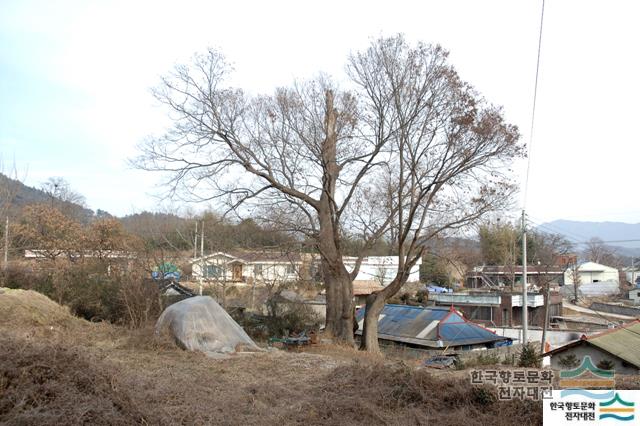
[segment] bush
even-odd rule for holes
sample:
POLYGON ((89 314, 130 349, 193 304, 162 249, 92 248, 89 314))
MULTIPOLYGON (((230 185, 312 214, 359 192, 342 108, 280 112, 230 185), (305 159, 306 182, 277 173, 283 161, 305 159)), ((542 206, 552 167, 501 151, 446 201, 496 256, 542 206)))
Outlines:
POLYGON ((106 264, 96 261, 86 261, 75 263, 62 260, 54 262, 38 263, 38 269, 31 270, 15 268, 5 271, 2 275, 3 286, 16 289, 34 290, 45 295, 59 304, 68 306, 73 314, 91 321, 105 321, 137 327, 157 317, 162 310, 158 287, 155 282, 143 279, 140 275, 132 272, 122 273, 114 272, 108 275, 106 264))
POLYGON ((522 346, 519 357, 518 366, 527 368, 534 367, 539 368, 541 365, 541 359, 536 350, 534 344, 528 343, 522 346))
POLYGON ((559 363, 561 367, 568 369, 572 369, 578 367, 579 363, 579 361, 575 355, 574 354, 570 354, 568 355, 560 358, 559 363))
POLYGON ((307 305, 300 303, 291 303, 279 310, 278 314, 274 316, 267 316, 265 323, 267 329, 267 333, 271 336, 285 336, 291 333, 298 333, 313 328, 317 328, 319 324, 319 319, 317 314, 307 305))
POLYGON ((602 359, 602 360, 598 362, 596 366, 600 369, 605 370, 614 370, 615 365, 614 364, 611 360, 606 359, 602 359))

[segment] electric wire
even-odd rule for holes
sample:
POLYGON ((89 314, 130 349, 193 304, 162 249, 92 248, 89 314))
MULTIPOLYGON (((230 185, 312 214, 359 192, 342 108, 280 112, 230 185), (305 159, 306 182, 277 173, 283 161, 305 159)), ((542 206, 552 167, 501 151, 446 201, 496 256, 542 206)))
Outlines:
POLYGON ((541 53, 541 48, 543 25, 545 1, 542 0, 542 6, 540 20, 539 37, 538 44, 536 68, 534 89, 530 131, 529 138, 529 143, 527 147, 527 162, 523 195, 523 205, 522 210, 524 211, 526 207, 529 177, 533 139, 535 120, 539 74, 539 70, 541 53))

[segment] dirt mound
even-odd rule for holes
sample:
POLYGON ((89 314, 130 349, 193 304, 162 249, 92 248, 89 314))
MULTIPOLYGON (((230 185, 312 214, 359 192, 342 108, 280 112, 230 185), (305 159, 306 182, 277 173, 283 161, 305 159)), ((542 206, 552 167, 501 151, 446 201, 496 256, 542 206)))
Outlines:
POLYGON ((81 326, 86 322, 72 315, 66 307, 61 306, 42 294, 34 291, 16 289, 0 288, 0 324, 11 327, 52 326, 64 327, 81 326))
POLYGON ((31 342, 26 344, 6 337, 0 337, 0 424, 33 424, 48 425, 71 424, 139 424, 146 420, 133 403, 125 389, 120 389, 114 370, 104 366, 99 360, 90 359, 78 348, 31 342))

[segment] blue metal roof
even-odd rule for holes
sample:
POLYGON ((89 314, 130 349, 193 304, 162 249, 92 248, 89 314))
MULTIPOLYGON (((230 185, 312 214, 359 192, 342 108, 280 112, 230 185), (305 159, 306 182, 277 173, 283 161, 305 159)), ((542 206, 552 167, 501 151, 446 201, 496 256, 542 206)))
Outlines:
MULTIPOLYGON (((479 325, 467 320, 457 311, 451 308, 441 307, 426 307, 386 304, 378 320, 378 333, 380 339, 395 341, 430 347, 461 346, 480 344, 490 344, 511 339, 497 335, 479 325)), ((360 309, 356 315, 356 319, 359 323, 364 317, 364 309, 360 309)), ((362 334, 361 328, 356 334, 362 334)))

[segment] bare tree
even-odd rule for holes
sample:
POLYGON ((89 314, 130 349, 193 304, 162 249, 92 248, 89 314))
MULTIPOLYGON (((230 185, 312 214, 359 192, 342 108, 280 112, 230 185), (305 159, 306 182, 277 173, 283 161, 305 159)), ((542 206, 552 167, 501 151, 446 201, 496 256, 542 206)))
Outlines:
POLYGON ((614 267, 619 268, 623 266, 623 263, 617 254, 604 244, 603 240, 599 238, 591 238, 586 244, 583 255, 586 259, 592 262, 603 264, 614 267))
POLYGON ((87 203, 85 197, 72 189, 69 183, 63 177, 51 177, 41 185, 41 189, 49 195, 52 200, 57 200, 62 202, 73 203, 83 206, 87 203))
POLYGON ((446 64, 447 53, 439 47, 420 45, 411 48, 401 37, 379 40, 363 53, 351 57, 349 66, 350 76, 370 95, 366 99, 367 118, 373 134, 384 135, 388 130, 387 159, 378 188, 385 214, 395 232, 395 243, 399 257, 399 269, 393 281, 382 290, 368 297, 364 323, 362 347, 370 351, 378 351, 377 321, 386 301, 400 290, 408 278, 411 268, 423 256, 427 241, 477 221, 487 213, 506 206, 514 189, 503 173, 505 164, 521 153, 516 128, 504 123, 500 110, 485 104, 468 84, 461 81, 454 69, 446 64))
POLYGON ((9 244, 10 240, 9 227, 10 222, 9 218, 13 205, 14 199, 17 193, 19 181, 17 179, 17 170, 15 164, 10 168, 5 169, 0 157, 0 234, 2 238, 3 253, 2 260, 2 269, 6 270, 8 266, 9 254, 9 244))
POLYGON ((573 303, 577 303, 579 299, 578 294, 578 287, 580 283, 581 279, 579 268, 579 266, 577 263, 569 264, 569 276, 570 280, 573 285, 574 294, 573 303))
POLYGON ((549 324, 550 308, 550 288, 553 281, 551 272, 559 268, 559 261, 560 257, 568 254, 572 250, 573 246, 564 236, 557 234, 552 234, 540 232, 530 232, 530 240, 533 244, 530 259, 535 265, 530 271, 536 274, 537 284, 544 293, 544 307, 543 330, 541 342, 541 353, 545 351, 547 332, 549 324))
POLYGON ((72 189, 69 183, 63 177, 51 177, 41 185, 41 190, 45 192, 50 198, 50 207, 58 210, 67 216, 79 221, 86 222, 86 211, 87 207, 85 197, 72 189))
POLYGON ((269 218, 286 229, 303 234, 320 255, 322 274, 327 293, 327 331, 343 341, 352 342, 353 295, 352 281, 358 273, 365 251, 382 238, 392 239, 400 255, 399 274, 367 310, 365 331, 368 349, 377 350, 377 331, 373 331, 375 320, 385 301, 406 282, 410 269, 422 255, 424 242, 446 230, 458 228, 505 204, 513 188, 503 176, 504 165, 520 153, 517 129, 504 123, 500 110, 486 105, 446 62, 447 53, 439 47, 421 45, 411 48, 401 36, 375 41, 367 51, 350 57, 347 70, 353 85, 351 92, 342 91, 326 77, 277 90, 273 96, 248 97, 240 90, 222 86, 230 68, 216 50, 195 57, 192 66, 178 66, 155 93, 158 100, 168 106, 175 121, 170 133, 143 143, 136 165, 142 169, 167 172, 170 194, 197 200, 218 200, 234 210, 251 208, 270 211, 269 218), (354 269, 349 273, 342 259, 342 244, 345 236, 356 236, 364 242, 354 269))

